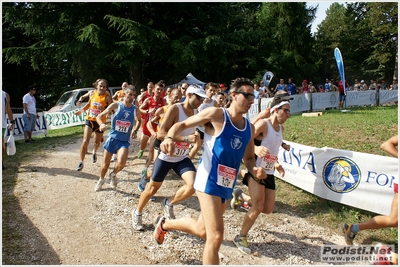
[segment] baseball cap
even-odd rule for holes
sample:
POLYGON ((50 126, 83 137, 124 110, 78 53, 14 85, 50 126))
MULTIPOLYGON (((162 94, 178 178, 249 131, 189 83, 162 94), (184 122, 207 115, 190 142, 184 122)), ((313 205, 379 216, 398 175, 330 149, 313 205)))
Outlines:
POLYGON ((361 80, 361 83, 364 83, 364 80, 361 80))
POLYGON ((289 93, 283 90, 280 91, 279 91, 275 94, 274 98, 286 101, 293 100, 294 98, 289 95, 289 93))
POLYGON ((225 88, 226 87, 222 82, 222 85, 221 83, 219 87, 221 88, 225 88))
POLYGON ((202 88, 196 85, 190 85, 186 91, 186 94, 190 93, 191 94, 195 94, 203 98, 207 98, 208 100, 208 96, 206 94, 205 90, 202 88))

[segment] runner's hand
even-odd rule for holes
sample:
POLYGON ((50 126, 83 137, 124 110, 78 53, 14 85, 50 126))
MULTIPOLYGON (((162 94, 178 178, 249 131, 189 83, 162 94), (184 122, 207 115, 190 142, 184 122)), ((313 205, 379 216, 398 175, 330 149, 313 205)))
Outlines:
POLYGON ((258 157, 262 158, 269 154, 269 152, 268 148, 267 148, 264 146, 255 146, 255 153, 258 157))

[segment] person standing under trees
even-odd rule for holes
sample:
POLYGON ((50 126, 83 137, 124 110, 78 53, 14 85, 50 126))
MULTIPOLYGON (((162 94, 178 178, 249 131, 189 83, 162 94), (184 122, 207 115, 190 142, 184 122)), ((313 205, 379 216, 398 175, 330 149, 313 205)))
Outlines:
MULTIPOLYGON (((77 168, 77 171, 82 171, 84 164, 84 160, 87 152, 90 139, 93 132, 95 132, 94 141, 94 145, 92 155, 92 162, 96 164, 97 158, 97 151, 100 145, 104 132, 100 130, 98 122, 96 121, 96 117, 109 105, 113 102, 111 97, 109 93, 107 92, 108 88, 108 82, 104 79, 98 79, 93 85, 96 89, 90 91, 86 94, 80 97, 77 104, 81 104, 83 99, 89 96, 89 101, 87 105, 82 109, 75 113, 76 116, 78 116, 86 110, 90 110, 86 116, 85 126, 83 139, 80 148, 80 161, 77 168)), ((103 119, 103 123, 107 122, 105 116, 103 119)))
MULTIPOLYGON (((2 89, 2 158, 3 160, 6 154, 6 147, 4 138, 7 130, 12 131, 13 131, 15 125, 15 121, 13 115, 10 104, 10 99, 9 94, 5 92, 2 89), (9 127, 7 124, 6 115, 7 115, 10 122, 10 123, 9 127)), ((4 165, 2 160, 2 170, 6 170, 5 169, 4 165)))
POLYGON ((288 86, 287 84, 288 91, 290 95, 295 95, 297 92, 297 87, 293 81, 293 79, 291 76, 288 80, 288 86))
POLYGON ((155 219, 155 229, 153 235, 158 244, 163 244, 167 231, 178 230, 195 235, 206 240, 203 252, 203 265, 219 264, 218 252, 223 240, 224 232, 223 216, 236 183, 238 173, 242 160, 252 175, 260 179, 266 179, 265 172, 260 168, 255 167, 253 134, 254 128, 243 115, 247 113, 254 101, 254 91, 253 82, 246 78, 238 78, 233 80, 229 90, 233 101, 228 109, 210 107, 184 121, 174 124, 169 130, 160 147, 165 154, 172 155, 176 149, 174 140, 181 140, 185 137, 180 135, 182 131, 201 125, 205 126, 203 154, 198 167, 194 186, 200 205, 201 211, 197 220, 193 218, 185 217, 179 219, 171 220, 159 215, 155 219))
MULTIPOLYGON (((376 229, 392 227, 398 227, 398 177, 396 177, 394 183, 394 194, 391 206, 391 212, 389 216, 380 215, 376 216, 369 220, 364 222, 352 224, 344 223, 341 226, 345 239, 347 245, 353 245, 353 241, 356 235, 360 231, 370 229, 376 229)), ((380 147, 394 157, 398 158, 398 135, 395 135, 383 143, 380 147)))
POLYGON ((270 214, 274 210, 276 190, 274 173, 276 169, 280 174, 284 178, 285 171, 279 163, 278 158, 279 149, 283 140, 283 125, 290 115, 290 103, 287 101, 283 101, 271 108, 271 116, 267 119, 258 120, 255 126, 254 141, 256 145, 254 149, 257 156, 256 161, 256 166, 263 168, 268 178, 264 180, 253 179, 246 173, 243 179, 243 184, 247 185, 250 196, 244 195, 240 189, 236 189, 233 194, 233 198, 230 205, 235 209, 245 201, 251 206, 244 218, 244 220, 240 231, 233 241, 239 250, 247 254, 251 254, 251 250, 248 248, 247 235, 260 213, 270 214))
POLYGON ((123 89, 124 97, 122 101, 115 102, 110 105, 96 117, 96 121, 100 125, 99 130, 102 132, 106 131, 107 125, 104 121, 108 114, 115 112, 111 122, 111 128, 104 146, 104 159, 100 169, 100 177, 94 191, 100 191, 104 182, 104 178, 109 167, 112 155, 117 153, 117 161, 109 175, 112 188, 115 189, 117 184, 116 174, 124 168, 128 157, 130 142, 130 138, 134 139, 137 138, 137 132, 140 127, 141 120, 137 108, 134 104, 135 88, 132 86, 128 86, 123 89))
POLYGON ((31 143, 35 141, 32 138, 32 133, 35 129, 36 121, 39 117, 39 116, 36 111, 36 100, 34 96, 36 92, 36 88, 32 86, 28 86, 28 93, 24 95, 23 100, 23 114, 24 128, 23 126, 24 131, 25 143, 31 143))

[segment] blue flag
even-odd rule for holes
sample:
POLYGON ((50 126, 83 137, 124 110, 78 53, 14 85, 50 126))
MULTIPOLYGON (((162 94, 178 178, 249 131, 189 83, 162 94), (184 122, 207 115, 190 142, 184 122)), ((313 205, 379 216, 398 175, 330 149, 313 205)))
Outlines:
POLYGON ((335 47, 334 54, 337 64, 338 68, 341 80, 342 80, 342 84, 344 89, 344 93, 346 94, 346 85, 345 80, 344 65, 341 53, 339 49, 335 47))

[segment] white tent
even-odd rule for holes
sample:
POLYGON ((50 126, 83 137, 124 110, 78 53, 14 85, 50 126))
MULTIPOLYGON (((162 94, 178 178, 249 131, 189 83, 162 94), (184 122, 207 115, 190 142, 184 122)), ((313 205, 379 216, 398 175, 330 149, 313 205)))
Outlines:
POLYGON ((186 77, 179 82, 170 86, 175 87, 176 87, 181 84, 186 82, 187 83, 190 85, 193 84, 199 85, 203 87, 203 89, 206 83, 199 80, 191 73, 189 73, 186 77))

